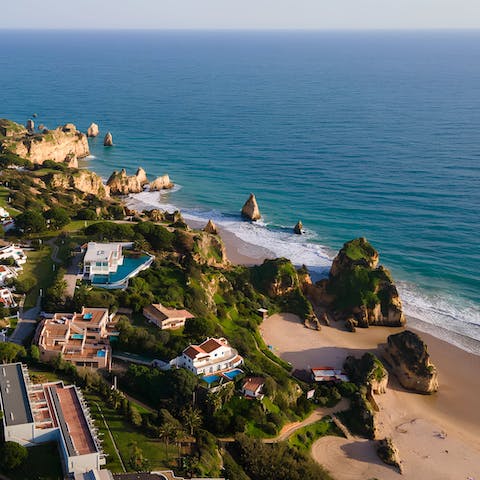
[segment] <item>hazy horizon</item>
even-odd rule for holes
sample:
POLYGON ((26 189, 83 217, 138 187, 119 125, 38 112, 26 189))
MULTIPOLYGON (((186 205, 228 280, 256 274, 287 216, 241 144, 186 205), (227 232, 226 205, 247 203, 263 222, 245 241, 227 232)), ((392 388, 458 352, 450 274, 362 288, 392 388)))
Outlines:
POLYGON ((50 0, 39 2, 31 0, 19 0, 1 6, 0 29, 51 30, 263 30, 472 30, 480 29, 480 3, 476 0, 404 0, 400 1, 384 0, 341 0, 335 3, 325 0, 246 0, 242 2, 226 2, 222 0, 161 0, 139 0, 134 3, 111 0, 84 0, 81 6, 73 8, 71 4, 50 0))

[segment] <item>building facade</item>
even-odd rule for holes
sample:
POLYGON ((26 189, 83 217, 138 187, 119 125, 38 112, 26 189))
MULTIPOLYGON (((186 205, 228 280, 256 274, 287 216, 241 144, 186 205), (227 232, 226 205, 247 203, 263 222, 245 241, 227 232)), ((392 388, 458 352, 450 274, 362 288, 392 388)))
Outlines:
POLYGON ((108 275, 117 271, 118 267, 122 265, 124 258, 122 252, 122 243, 106 243, 88 242, 84 260, 83 274, 87 279, 92 279, 94 275, 108 275))
POLYGON ((185 324, 187 319, 194 318, 192 314, 186 310, 180 310, 168 308, 160 304, 152 304, 143 308, 143 314, 149 321, 149 322, 154 324, 162 330, 171 329, 177 329, 183 327, 185 324))
POLYGON ((109 339, 109 313, 107 309, 101 308, 89 308, 83 307, 81 313, 56 313, 52 318, 44 319, 37 328, 34 341, 38 345, 42 361, 48 361, 54 359, 60 354, 64 360, 74 364, 78 367, 103 368, 111 369, 111 349, 109 339))
POLYGON ((72 474, 87 472, 93 469, 100 469, 106 462, 87 407, 79 389, 72 385, 66 386, 61 382, 55 382, 33 385, 30 381, 27 368, 20 363, 0 365, 0 404, 3 414, 2 422, 3 430, 3 436, 6 441, 13 441, 28 447, 47 442, 56 441, 59 446, 60 455, 65 473, 72 474))
POLYGON ((179 367, 188 369, 197 375, 206 375, 231 369, 243 364, 243 359, 238 353, 228 342, 225 338, 210 338, 199 345, 191 345, 184 350, 181 356, 176 358, 174 364, 179 367))

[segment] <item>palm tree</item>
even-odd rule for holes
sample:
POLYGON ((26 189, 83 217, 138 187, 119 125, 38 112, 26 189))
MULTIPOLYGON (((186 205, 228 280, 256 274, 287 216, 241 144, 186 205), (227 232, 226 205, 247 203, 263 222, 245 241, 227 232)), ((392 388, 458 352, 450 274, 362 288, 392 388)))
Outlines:
POLYGON ((201 426, 202 422, 202 416, 199 410, 195 408, 190 407, 183 410, 181 415, 185 425, 189 430, 192 437, 194 432, 197 428, 201 426))
POLYGON ((168 445, 173 436, 176 429, 176 427, 173 423, 166 421, 168 422, 165 422, 159 427, 158 432, 159 438, 164 440, 165 446, 165 454, 167 461, 168 459, 168 445))

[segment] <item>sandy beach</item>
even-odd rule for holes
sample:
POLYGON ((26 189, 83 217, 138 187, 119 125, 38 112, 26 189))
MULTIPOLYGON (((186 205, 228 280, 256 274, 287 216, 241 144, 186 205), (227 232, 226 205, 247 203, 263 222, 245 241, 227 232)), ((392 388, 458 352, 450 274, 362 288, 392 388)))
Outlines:
MULTIPOLYGON (((337 480, 378 478, 382 480, 399 479, 480 479, 480 404, 478 399, 480 394, 480 357, 466 352, 450 344, 425 333, 418 332, 427 344, 432 359, 439 371, 440 390, 434 395, 422 395, 405 391, 391 374, 387 393, 376 397, 380 407, 378 415, 379 437, 390 436, 399 450, 403 471, 402 476, 393 469, 382 463, 376 455, 374 442, 362 439, 349 440, 337 437, 324 437, 313 445, 312 456, 329 470, 337 480)), ((348 332, 338 325, 324 326, 320 332, 305 328, 298 317, 290 314, 270 316, 261 327, 261 332, 267 344, 272 346, 275 353, 292 364, 297 369, 326 365, 341 368, 347 355, 359 356, 368 351, 380 352, 389 334, 400 332, 403 328, 373 327, 366 329, 359 329, 354 333, 348 332)), ((252 256, 245 255, 249 246, 230 233, 223 230, 222 234, 227 250, 231 262, 250 265, 264 261, 255 250, 255 246, 251 246, 252 256)))

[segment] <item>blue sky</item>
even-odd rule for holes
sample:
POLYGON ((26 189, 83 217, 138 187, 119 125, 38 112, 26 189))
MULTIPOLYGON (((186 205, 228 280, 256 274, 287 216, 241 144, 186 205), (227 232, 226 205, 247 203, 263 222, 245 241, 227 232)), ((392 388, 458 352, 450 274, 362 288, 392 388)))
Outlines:
POLYGON ((65 29, 84 28, 183 29, 379 29, 480 28, 480 0, 82 0, 77 3, 63 0, 13 0, 1 2, 0 11, 0 28, 60 28, 65 29))

